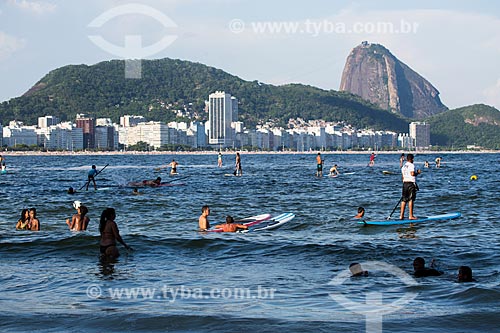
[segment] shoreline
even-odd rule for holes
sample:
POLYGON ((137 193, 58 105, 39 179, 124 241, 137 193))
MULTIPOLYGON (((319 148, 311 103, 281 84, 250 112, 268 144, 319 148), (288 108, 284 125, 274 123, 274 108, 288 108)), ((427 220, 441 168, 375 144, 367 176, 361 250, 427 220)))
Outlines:
MULTIPOLYGON (((67 156, 116 155, 217 155, 219 151, 196 151, 192 152, 182 151, 178 152, 160 151, 145 152, 137 151, 120 151, 98 152, 72 152, 68 151, 58 152, 17 151, 5 152, 0 153, 1 156, 67 156)), ((295 155, 316 154, 319 152, 325 155, 369 155, 373 151, 316 151, 318 150, 300 152, 292 151, 248 151, 241 150, 237 151, 222 151, 222 155, 232 155, 238 152, 248 155, 255 154, 284 155, 291 154, 295 155)), ((396 151, 379 151, 375 154, 385 155, 396 154, 406 154, 411 153, 421 155, 459 154, 500 154, 500 150, 487 150, 471 151, 467 150, 453 151, 431 151, 425 150, 415 151, 400 150, 396 151)))

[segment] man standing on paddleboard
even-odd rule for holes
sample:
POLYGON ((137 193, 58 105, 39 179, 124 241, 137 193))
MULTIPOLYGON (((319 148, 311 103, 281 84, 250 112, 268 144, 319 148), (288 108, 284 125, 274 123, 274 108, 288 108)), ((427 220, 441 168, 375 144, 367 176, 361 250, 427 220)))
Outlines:
POLYGON ((402 173, 403 185, 402 193, 400 219, 403 220, 406 206, 408 202, 409 210, 409 219, 412 220, 418 219, 414 215, 413 208, 414 210, 414 201, 416 198, 416 192, 418 191, 418 187, 416 183, 416 176, 421 173, 421 169, 416 171, 413 163, 414 159, 413 154, 408 154, 406 158, 406 162, 401 169, 402 173))
POLYGON ((96 184, 95 177, 98 173, 96 169, 96 165, 92 165, 91 170, 88 171, 88 180, 86 186, 86 191, 88 191, 88 187, 89 187, 91 180, 93 183, 95 191, 96 189, 97 191, 97 186, 96 184))
POLYGON ((319 151, 316 157, 317 169, 316 176, 318 177, 322 177, 323 174, 322 173, 323 161, 321 157, 321 153, 320 155, 319 151))

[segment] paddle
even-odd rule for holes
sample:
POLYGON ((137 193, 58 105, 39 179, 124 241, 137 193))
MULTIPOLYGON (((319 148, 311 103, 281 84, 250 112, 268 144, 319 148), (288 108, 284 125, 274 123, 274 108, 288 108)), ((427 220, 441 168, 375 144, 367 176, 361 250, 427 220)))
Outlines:
POLYGON ((401 197, 396 205, 390 214, 387 218, 388 221, 392 216, 395 211, 401 202, 403 198, 402 195, 401 197))
MULTIPOLYGON (((94 177, 94 178, 102 172, 109 164, 106 164, 102 169, 98 171, 94 177)), ((91 182, 88 180, 87 180, 84 185, 80 188, 79 188, 78 192, 79 191, 88 184, 91 182)))

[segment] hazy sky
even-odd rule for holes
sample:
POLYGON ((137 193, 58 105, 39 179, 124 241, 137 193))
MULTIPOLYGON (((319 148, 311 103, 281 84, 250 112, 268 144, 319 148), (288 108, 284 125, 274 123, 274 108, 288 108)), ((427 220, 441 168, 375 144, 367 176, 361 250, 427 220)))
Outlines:
POLYGON ((303 83, 326 89, 338 89, 345 60, 352 48, 365 40, 384 45, 397 57, 431 82, 439 91, 443 103, 451 108, 482 102, 500 108, 500 4, 494 1, 383 1, 363 0, 359 1, 311 0, 305 1, 265 0, 137 0, 133 1, 99 0, 0 0, 0 101, 20 96, 52 69, 71 64, 94 64, 101 61, 126 57, 130 58, 141 52, 148 53, 147 59, 169 57, 198 62, 221 69, 246 80, 258 80, 270 84, 303 83), (90 40, 89 36, 99 37, 109 45, 90 40), (135 41, 139 53, 134 53, 130 46, 135 41))

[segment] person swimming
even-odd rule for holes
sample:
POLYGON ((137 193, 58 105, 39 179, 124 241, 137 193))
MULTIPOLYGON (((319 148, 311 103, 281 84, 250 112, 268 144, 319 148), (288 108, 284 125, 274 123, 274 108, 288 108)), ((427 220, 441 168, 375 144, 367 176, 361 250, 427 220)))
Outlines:
POLYGON ((435 276, 439 276, 443 274, 443 272, 441 272, 433 268, 434 262, 434 260, 431 264, 431 268, 425 267, 425 260, 420 257, 416 257, 413 262, 414 272, 414 277, 422 277, 435 276))
POLYGON ((349 267, 350 272, 351 270, 352 277, 364 276, 368 276, 369 272, 362 269, 361 265, 358 263, 351 263, 349 267))
POLYGON ((28 230, 29 220, 30 216, 29 215, 29 210, 27 209, 23 209, 21 213, 20 219, 18 221, 16 225, 16 230, 28 230))
POLYGON ((248 226, 234 223, 234 220, 232 216, 227 216, 226 219, 226 223, 218 225, 215 226, 215 228, 219 229, 219 228, 223 230, 223 232, 235 232, 241 230, 247 230, 248 228, 248 226))
POLYGON ((355 218, 363 218, 365 213, 365 211, 364 207, 360 207, 362 206, 358 207, 358 211, 357 209, 358 214, 353 217, 355 218))

